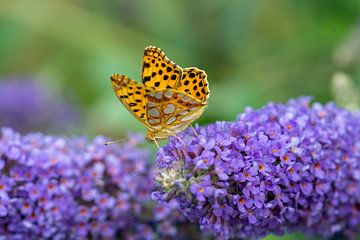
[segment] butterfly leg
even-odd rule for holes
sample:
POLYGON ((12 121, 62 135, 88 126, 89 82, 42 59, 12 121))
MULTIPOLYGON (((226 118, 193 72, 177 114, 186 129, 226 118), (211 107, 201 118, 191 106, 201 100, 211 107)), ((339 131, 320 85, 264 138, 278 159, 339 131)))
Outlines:
POLYGON ((184 146, 185 151, 187 151, 186 145, 181 138, 174 134, 173 136, 177 138, 184 146))
POLYGON ((159 145, 155 138, 152 139, 153 141, 156 145, 159 150, 160 146, 159 145))
POLYGON ((172 136, 176 137, 184 146, 184 149, 187 151, 186 145, 180 137, 173 133, 169 131, 168 133, 172 136))
POLYGON ((146 140, 150 142, 155 144, 159 150, 160 147, 157 141, 156 142, 156 138, 154 137, 152 132, 148 132, 148 133, 145 138, 146 140))
POLYGON ((197 137, 199 136, 193 126, 190 124, 190 126, 192 130, 197 137))

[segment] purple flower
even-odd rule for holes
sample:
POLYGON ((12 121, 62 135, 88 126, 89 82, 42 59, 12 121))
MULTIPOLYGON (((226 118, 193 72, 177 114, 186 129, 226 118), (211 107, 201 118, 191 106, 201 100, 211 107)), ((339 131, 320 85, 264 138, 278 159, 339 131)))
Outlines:
POLYGON ((88 143, 85 138, 71 138, 50 136, 37 133, 22 136, 10 129, 5 128, 0 131, 0 158, 2 162, 2 167, 0 171, 0 234, 2 239, 156 239, 186 239, 191 238, 191 234, 200 235, 200 231, 189 224, 183 216, 179 214, 177 203, 160 203, 156 205, 151 200, 151 195, 154 185, 149 151, 139 147, 142 136, 130 135, 129 140, 120 146, 116 144, 104 146, 106 139, 99 137, 88 143))
POLYGON ((260 238, 270 234, 280 234, 291 231, 299 231, 324 238, 339 237, 354 238, 360 231, 360 115, 337 107, 330 103, 324 106, 317 103, 309 107, 310 98, 291 99, 287 104, 270 104, 258 110, 246 109, 244 113, 239 115, 235 122, 219 122, 203 127, 195 127, 198 136, 190 129, 177 135, 186 143, 188 151, 183 151, 183 147, 175 137, 170 138, 167 145, 159 149, 157 156, 157 191, 152 194, 159 201, 177 201, 181 212, 189 219, 200 224, 201 229, 208 229, 221 238, 237 237, 242 238, 260 238), (205 158, 206 164, 200 161, 205 158))
POLYGON ((197 200, 200 201, 205 201, 207 197, 210 197, 214 191, 210 184, 207 182, 202 182, 201 184, 195 183, 190 186, 190 192, 194 195, 195 195, 197 200))
POLYGON ((56 96, 48 88, 33 80, 25 78, 16 79, 0 80, 0 127, 11 127, 21 132, 25 132, 48 129, 60 131, 61 130, 66 130, 74 126, 80 116, 76 112, 75 107, 56 96))
POLYGON ((198 169, 208 169, 210 165, 211 166, 213 165, 214 155, 214 153, 210 151, 205 151, 207 150, 203 151, 201 155, 194 160, 196 165, 198 169))
POLYGON ((7 216, 8 212, 8 210, 6 206, 7 204, 7 200, 1 199, 0 200, 0 217, 4 217, 7 216))

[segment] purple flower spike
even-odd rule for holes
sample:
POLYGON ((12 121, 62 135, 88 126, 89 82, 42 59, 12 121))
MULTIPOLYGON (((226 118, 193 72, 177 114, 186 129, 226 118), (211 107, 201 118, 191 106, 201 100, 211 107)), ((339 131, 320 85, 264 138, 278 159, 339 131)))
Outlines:
POLYGON ((128 141, 121 145, 116 144, 104 146, 106 139, 98 137, 88 144, 84 138, 69 138, 49 136, 37 133, 23 136, 7 128, 0 131, 0 239, 126 239, 192 239, 191 234, 200 235, 200 231, 188 224, 186 220, 177 210, 177 203, 161 203, 156 206, 151 199, 151 193, 154 187, 152 166, 150 164, 150 152, 139 147, 139 135, 130 135, 128 141))
POLYGON ((190 128, 177 136, 186 140, 188 152, 184 151, 177 138, 171 138, 166 146, 159 149, 157 156, 157 191, 152 194, 160 201, 177 201, 181 212, 189 219, 200 224, 201 229, 208 229, 221 238, 260 238, 270 234, 282 234, 286 232, 298 231, 323 238, 336 238, 353 239, 360 231, 360 115, 337 107, 330 103, 326 105, 316 104, 310 107, 310 98, 291 99, 287 104, 270 104, 258 110, 246 109, 245 113, 239 115, 235 122, 219 122, 203 127, 196 127, 197 137, 190 128))

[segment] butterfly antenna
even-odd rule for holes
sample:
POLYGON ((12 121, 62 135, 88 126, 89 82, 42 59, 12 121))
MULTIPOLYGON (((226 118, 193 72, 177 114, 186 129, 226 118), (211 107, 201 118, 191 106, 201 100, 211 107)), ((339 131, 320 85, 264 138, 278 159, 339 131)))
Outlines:
POLYGON ((106 145, 107 145, 115 143, 120 142, 127 140, 127 138, 122 138, 124 139, 120 139, 115 141, 108 141, 103 144, 106 145))

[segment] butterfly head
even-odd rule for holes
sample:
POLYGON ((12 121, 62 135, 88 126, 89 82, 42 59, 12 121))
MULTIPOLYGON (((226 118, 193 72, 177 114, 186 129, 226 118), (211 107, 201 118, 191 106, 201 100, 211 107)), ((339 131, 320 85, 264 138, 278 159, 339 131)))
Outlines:
POLYGON ((146 136, 146 140, 153 143, 154 141, 155 143, 157 139, 159 140, 168 138, 170 134, 169 133, 165 131, 166 132, 162 131, 148 131, 147 135, 146 136))
POLYGON ((155 143, 159 149, 159 147, 160 147, 156 139, 158 139, 156 138, 162 139, 160 138, 156 135, 156 132, 150 131, 149 130, 145 138, 146 140, 152 143, 155 143))
POLYGON ((146 136, 145 139, 150 142, 153 143, 155 142, 155 138, 153 133, 149 131, 146 136))

